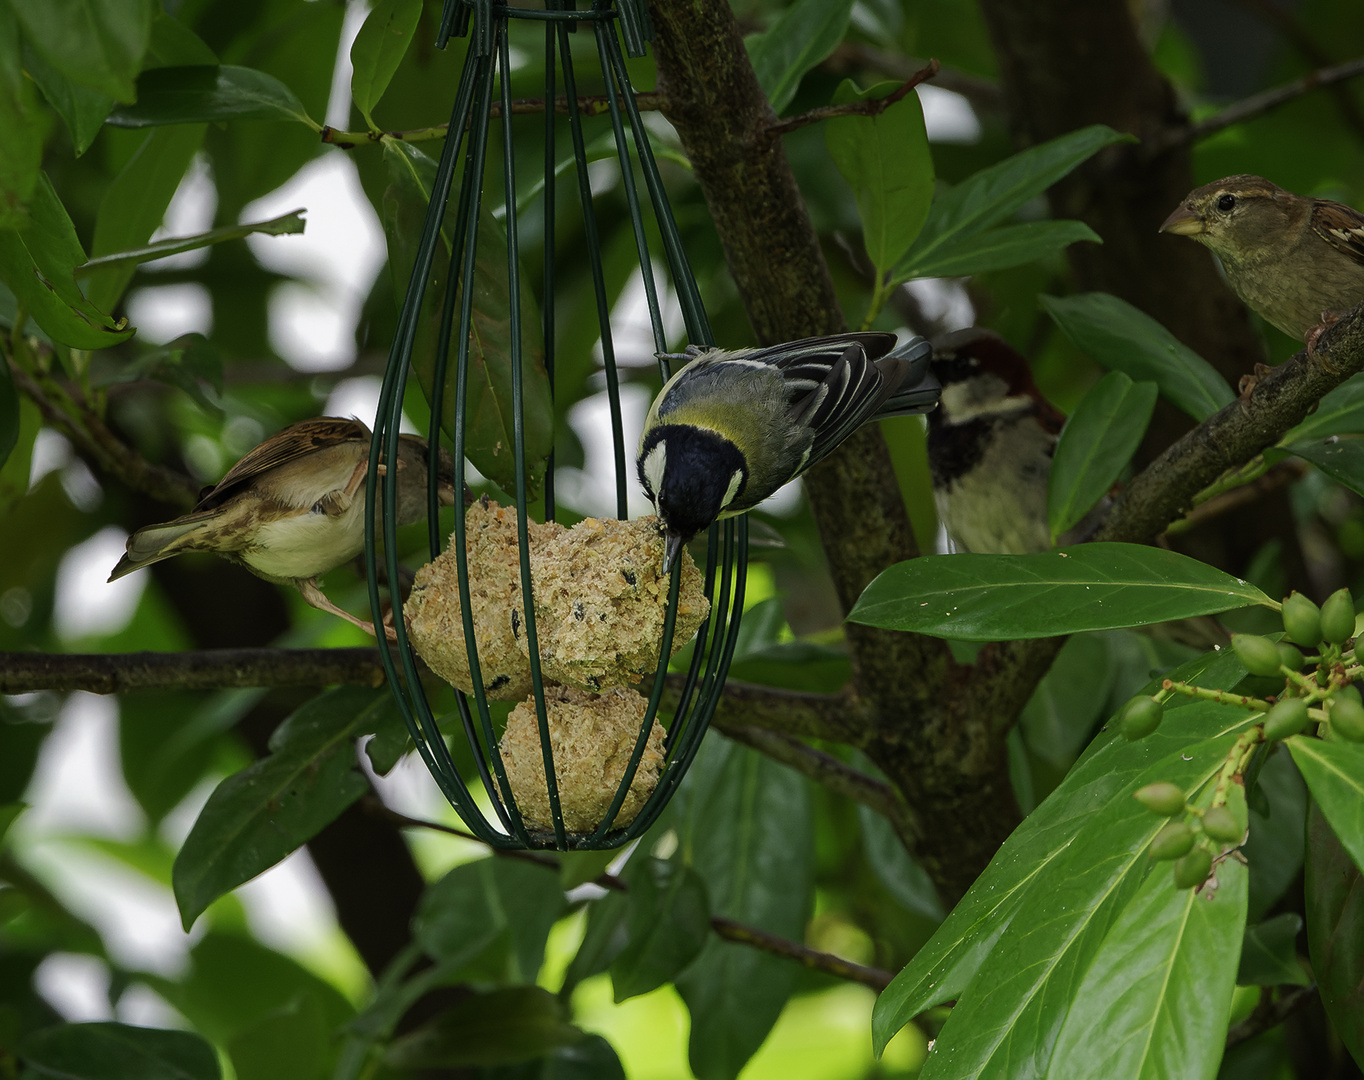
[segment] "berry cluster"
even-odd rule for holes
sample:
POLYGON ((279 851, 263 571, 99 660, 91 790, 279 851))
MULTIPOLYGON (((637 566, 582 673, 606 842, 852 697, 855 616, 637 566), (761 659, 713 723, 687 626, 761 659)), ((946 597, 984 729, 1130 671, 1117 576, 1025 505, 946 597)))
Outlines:
POLYGON ((1135 798, 1150 811, 1171 819, 1156 835, 1148 848, 1153 859, 1174 860, 1174 880, 1179 889, 1202 885, 1224 847, 1241 845, 1249 828, 1243 774, 1258 744, 1285 740, 1315 727, 1324 738, 1364 743, 1364 703, 1355 682, 1364 672, 1354 651, 1356 609, 1348 589, 1340 589, 1320 607, 1298 592, 1285 599, 1281 610, 1285 632, 1281 641, 1250 634, 1233 635, 1232 648, 1249 675, 1283 680, 1282 688, 1261 698, 1166 680, 1158 694, 1133 697, 1118 714, 1119 731, 1130 741, 1152 734, 1162 721, 1166 701, 1177 694, 1257 709, 1261 715, 1238 739, 1214 785, 1210 799, 1190 800, 1181 786, 1167 782, 1152 783, 1135 792, 1135 798))

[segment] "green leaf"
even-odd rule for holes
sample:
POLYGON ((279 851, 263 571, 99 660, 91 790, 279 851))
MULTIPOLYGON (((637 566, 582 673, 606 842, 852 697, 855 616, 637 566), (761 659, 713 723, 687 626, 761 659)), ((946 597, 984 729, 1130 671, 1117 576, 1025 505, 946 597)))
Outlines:
POLYGON ((135 98, 134 82, 148 46, 155 6, 151 0, 9 0, 30 45, 42 58, 72 81, 126 103, 135 98))
POLYGON ((469 996, 416 1031, 395 1040, 384 1054, 384 1063, 393 1069, 408 1070, 470 1068, 508 1064, 533 1059, 562 1046, 577 1044, 585 1034, 569 1022, 568 1007, 553 995, 535 986, 517 986, 469 996))
MULTIPOLYGON (((676 857, 691 866, 703 877, 714 913, 800 941, 813 901, 813 817, 806 779, 761 755, 723 739, 707 739, 670 810, 680 840, 676 857)), ((689 1058, 697 1080, 732 1080, 766 1037, 795 985, 796 967, 788 961, 712 936, 699 956, 675 981, 692 1017, 689 1058)))
POLYGON ((1062 298, 1042 296, 1039 301, 1075 345, 1102 366, 1123 372, 1136 381, 1155 381, 1166 399, 1200 422, 1234 400, 1234 394, 1220 374, 1154 319, 1117 297, 1106 293, 1083 293, 1062 298))
POLYGON ((145 379, 152 379, 177 388, 188 395, 209 415, 220 418, 224 415, 220 406, 206 394, 203 383, 222 393, 222 361, 219 352, 200 334, 187 334, 159 348, 154 349, 130 361, 119 363, 98 356, 91 366, 91 385, 105 386, 145 379))
POLYGON ((31 46, 24 52, 24 66, 51 107, 61 116, 70 134, 76 156, 81 156, 88 149, 115 103, 113 97, 75 82, 46 62, 31 46))
POLYGON ((28 222, 27 206, 39 177, 44 144, 50 124, 50 115, 41 107, 32 81, 26 76, 19 27, 9 4, 0 4, 0 229, 21 228, 28 222))
POLYGON ((10 372, 8 363, 0 363, 0 466, 4 465, 17 444, 20 432, 21 418, 19 397, 10 372))
POLYGON ((1019 1060, 1030 1061, 1028 1075, 1045 1075, 1055 1038, 1068 1011, 1075 1005, 1074 990, 1142 880, 1149 862, 1145 847, 1164 822, 1130 797, 1143 784, 1163 779, 1196 793, 1221 767, 1239 729, 1249 722, 1249 712, 1199 701, 1176 712, 1139 747, 1114 738, 1088 760, 1092 767, 1103 761, 1119 774, 1114 778, 1080 766, 1039 808, 1045 823, 1029 829, 1030 818, 1004 846, 962 904, 949 917, 926 948, 882 995, 873 1012, 873 1038, 878 1051, 904 1023, 929 1005, 957 997, 957 1004, 936 1041, 923 1078, 948 1075, 1013 1080, 1019 1060), (1191 730, 1203 738, 1189 742, 1191 730))
POLYGON ((911 267, 908 277, 901 277, 902 270, 898 267, 894 278, 896 282, 923 277, 955 277, 1008 269, 1053 256, 1075 242, 1102 242, 1101 238, 1082 222, 1070 220, 1042 220, 999 226, 968 237, 947 249, 941 249, 911 267))
POLYGON ((1088 391, 1066 423, 1055 448, 1048 489, 1048 522, 1053 541, 1081 520, 1117 480, 1143 438, 1157 399, 1159 387, 1153 382, 1135 383, 1120 371, 1110 372, 1088 391))
MULTIPOLYGON (((1286 452, 1302 458, 1318 468, 1329 477, 1357 494, 1364 493, 1364 439, 1350 438, 1339 439, 1333 436, 1327 439, 1295 443, 1284 448, 1286 452)), ((1278 453, 1277 447, 1272 453, 1278 453)))
POLYGON ((1025 706, 1019 718, 1019 726, 1029 751, 1055 767, 1061 776, 1072 765, 1099 722, 1118 673, 1118 657, 1114 655, 1107 635, 1083 634, 1069 638, 1025 706))
POLYGON ((1364 375, 1348 379, 1324 396, 1310 415, 1280 439, 1279 445, 1284 446, 1306 443, 1332 435, 1364 434, 1364 375))
POLYGON ((946 915, 935 886, 925 870, 910 856, 889 822, 869 807, 858 805, 858 817, 861 828, 863 850, 867 863, 894 899, 907 910, 939 923, 946 915))
POLYGON ((218 1080, 221 1074, 213 1048, 201 1037, 190 1032, 137 1027, 118 1023, 106 1022, 59 1025, 42 1029, 25 1036, 17 1050, 28 1071, 24 1074, 61 1080, 218 1080))
POLYGON ((1136 626, 1274 602, 1254 586, 1177 552, 1134 544, 1092 543, 1037 554, 1007 555, 960 554, 922 557, 897 564, 882 572, 866 589, 848 616, 850 622, 970 641, 1012 640, 1136 626))
POLYGON ((1177 890, 1167 865, 1153 867, 1138 892, 1110 928, 1079 985, 1069 990, 1073 1001, 1062 1026, 1047 1072, 1070 1080, 1109 1080, 1120 1077, 1179 1077, 1183 1080, 1213 1080, 1222 1056, 1235 981, 1234 970, 1245 926, 1247 874, 1243 864, 1231 857, 1216 865, 1216 888, 1177 890))
POLYGON ((351 48, 352 76, 351 86, 353 101, 371 128, 375 127, 371 114, 373 108, 382 97, 406 52, 419 20, 422 8, 421 0, 381 0, 370 11, 359 31, 351 48))
POLYGON ((491 858, 462 864, 425 890, 414 922, 414 939, 430 957, 467 973, 476 963, 476 973, 492 980, 531 983, 537 977, 550 929, 566 908, 556 872, 552 869, 520 861, 491 858))
POLYGON ((628 941, 610 965, 616 1003, 649 992, 674 979, 698 955, 710 936, 710 915, 705 886, 700 876, 688 866, 637 854, 627 865, 625 877, 629 884, 627 925, 628 941))
POLYGON ((305 208, 299 208, 272 219, 217 228, 206 232, 182 237, 169 238, 129 250, 116 251, 110 254, 91 258, 87 263, 77 269, 78 276, 83 276, 96 270, 118 265, 136 265, 152 260, 206 247, 229 240, 240 239, 253 234, 276 235, 302 234, 306 231, 305 208))
MULTIPOLYGON (((917 235, 928 214, 933 195, 934 169, 919 96, 912 92, 877 115, 835 117, 825 123, 826 146, 837 167, 853 189, 863 227, 864 244, 879 279, 902 256, 917 235)), ((834 104, 882 99, 896 89, 896 84, 884 83, 862 93, 851 80, 844 80, 835 95, 834 104)))
POLYGON ((353 740, 364 728, 363 713, 389 692, 344 686, 319 695, 292 713, 270 738, 271 755, 223 781, 210 796, 183 845, 174 863, 173 888, 186 930, 210 903, 281 860, 316 834, 368 790, 368 783, 356 767, 353 740))
POLYGON ((21 231, 0 230, 0 279, 10 288, 24 309, 52 339, 75 348, 91 350, 108 347, 128 339, 133 333, 124 320, 114 321, 83 296, 74 279, 74 268, 87 260, 69 216, 45 174, 34 189, 30 206, 31 222, 21 231))
POLYGON ((1294 736, 1286 742, 1316 804, 1325 816, 1336 836, 1358 866, 1364 867, 1364 745, 1294 736))
MULTIPOLYGON (((511 299, 506 237, 485 201, 478 220, 465 422, 465 454, 479 471, 508 491, 515 491, 511 334, 511 299)), ((384 197, 384 223, 395 295, 401 298, 406 292, 416 259, 416 249, 434 182, 436 163, 407 143, 385 143, 390 183, 384 197)), ((525 452, 529 488, 538 488, 553 441, 554 411, 543 355, 539 310, 525 272, 520 279, 520 330, 525 452)), ((457 214, 457 198, 451 198, 442 224, 413 347, 412 364, 427 396, 431 400, 442 306, 457 214)), ((451 332, 447 377, 443 389, 442 426, 454 438, 456 415, 458 315, 451 332)))
POLYGON ((928 275, 924 271, 949 259, 960 244, 1001 222, 1097 152, 1114 143, 1135 141, 1133 137, 1100 125, 1092 125, 1031 148, 979 172, 942 194, 935 200, 923 228, 910 250, 891 272, 897 282, 928 275))
POLYGON ((328 1065, 334 1054, 332 1033, 320 1004, 312 997, 299 997, 265 1015, 233 1036, 227 1047, 237 1080, 321 1080, 330 1073, 328 1065))
POLYGON ((566 998, 578 984, 594 975, 607 971, 611 963, 628 942, 627 922, 629 902, 625 893, 614 891, 588 905, 586 930, 583 939, 568 968, 561 993, 566 998))
POLYGON ((1277 986, 1282 985, 1309 985, 1312 980, 1297 958, 1296 939, 1303 926, 1302 917, 1292 912, 1287 912, 1246 928, 1236 980, 1239 985, 1277 986))
POLYGON ((137 263, 122 261, 103 262, 111 254, 146 244, 161 223, 176 190, 202 144, 206 128, 198 123, 163 128, 150 132, 107 189, 98 207, 91 250, 92 259, 76 270, 86 281, 86 293, 101 310, 114 310, 132 278, 137 263))
POLYGON ((26 808, 26 804, 19 802, 0 803, 0 845, 2 845, 6 832, 13 823, 26 808))
MULTIPOLYGON (((1229 727, 1223 707, 1212 703, 1177 700, 1170 705, 1161 727, 1137 746, 1111 732, 1098 738, 1057 788, 1018 827, 934 935, 880 997, 873 1014, 873 1037, 878 1053, 901 1026, 923 1010, 958 997, 974 978, 1036 880, 1049 881, 1053 872, 1050 868, 1099 814, 1130 799, 1130 793, 1142 785, 1152 760, 1192 760, 1186 756, 1211 733, 1225 733, 1229 727)), ((1170 677, 1217 689, 1231 689, 1246 673, 1229 649, 1219 654, 1207 653, 1169 673, 1170 677)), ((1160 688, 1158 678, 1147 690, 1160 688)))
POLYGON ((1364 1059, 1364 873, 1347 852, 1318 806, 1309 809, 1307 855, 1305 870, 1307 928, 1310 959, 1322 1001, 1334 1031, 1357 1062, 1364 1059))
POLYGON ((758 81, 776 113, 780 114, 794 96, 804 75, 828 57, 845 35, 853 5, 852 0, 798 0, 779 16, 776 22, 764 32, 747 36, 745 44, 758 81))
POLYGON ((138 977, 174 1007, 204 1036, 223 1046, 273 1014, 309 1003, 321 1009, 327 1031, 334 1031, 353 1017, 356 1011, 333 986, 292 959, 270 949, 246 935, 210 930, 189 952, 189 971, 171 981, 143 972, 138 977))
POLYGON ((321 128, 308 114, 296 95, 280 80, 264 72, 246 67, 226 65, 194 65, 158 68, 143 72, 138 79, 136 104, 117 107, 106 121, 113 126, 134 128, 175 124, 257 120, 287 120, 301 122, 317 131, 321 128))
POLYGON ((1270 752, 1254 781, 1254 792, 1265 800, 1258 809, 1251 807, 1249 836, 1242 850, 1250 866, 1249 901, 1249 918, 1261 920, 1297 881, 1303 865, 1308 805, 1310 801, 1305 784, 1288 751, 1281 747, 1270 752))

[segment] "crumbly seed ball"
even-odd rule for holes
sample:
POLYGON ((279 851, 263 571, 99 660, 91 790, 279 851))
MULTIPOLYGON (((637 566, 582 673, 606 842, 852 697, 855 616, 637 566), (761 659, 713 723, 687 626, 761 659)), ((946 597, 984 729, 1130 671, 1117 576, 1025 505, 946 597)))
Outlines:
MULTIPOLYGON (((647 700, 631 689, 613 689, 599 695, 548 684, 545 689, 546 714, 564 828, 572 833, 596 830, 611 804, 634 749, 647 708, 647 700)), ((534 700, 528 698, 511 711, 500 747, 511 789, 528 829, 547 832, 553 828, 534 700)), ((633 821, 656 786, 664 755, 664 730, 655 719, 629 791, 612 826, 619 829, 633 821)))
MULTIPOLYGON (((589 518, 532 546, 531 559, 537 638, 544 679, 590 691, 640 682, 642 674, 656 670, 662 640, 670 582, 661 572, 665 545, 653 515, 632 521, 589 518)), ((682 552, 682 577, 672 650, 674 654, 692 638, 710 612, 700 573, 688 553, 682 552)), ((530 651, 524 633, 518 633, 518 644, 528 657, 530 651)), ((513 602, 520 608, 519 592, 513 602)))
MULTIPOLYGON (((530 662, 518 646, 513 619, 519 619, 522 603, 516 508, 500 507, 485 496, 466 509, 465 530, 471 607, 481 673, 487 698, 495 700, 520 700, 531 692, 530 662)), ((454 538, 438 558, 418 570, 404 613, 413 647, 432 671, 463 691, 473 692, 461 614, 454 538)), ((564 529, 555 523, 542 524, 529 522, 529 537, 532 547, 564 529)))

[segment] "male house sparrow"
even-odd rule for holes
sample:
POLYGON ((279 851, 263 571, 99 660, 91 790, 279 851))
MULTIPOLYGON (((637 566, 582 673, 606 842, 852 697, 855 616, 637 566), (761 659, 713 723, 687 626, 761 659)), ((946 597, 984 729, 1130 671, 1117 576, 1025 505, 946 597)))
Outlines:
MULTIPOLYGON (((140 568, 187 551, 212 551, 271 582, 294 585, 309 605, 334 614, 372 634, 373 625, 333 605, 321 591, 315 578, 360 554, 364 548, 364 491, 371 438, 370 429, 359 420, 321 417, 292 424, 251 450, 213 487, 204 491, 193 511, 170 522, 143 527, 129 537, 126 552, 107 580, 113 581, 140 568)), ((429 452, 426 439, 401 434, 398 456, 397 518, 400 526, 425 518, 429 452)), ((447 450, 440 448, 438 497, 442 505, 453 505, 453 459, 447 450)))
POLYGON ((1321 332, 1364 299, 1364 215, 1340 203, 1295 195, 1255 175, 1236 175, 1193 190, 1160 227, 1160 231, 1188 236, 1209 248, 1220 259, 1232 288, 1246 304, 1288 336, 1306 341, 1310 352, 1321 332))
POLYGON ((927 449, 935 500, 941 522, 957 549, 976 553, 1017 554, 1048 550, 1051 546, 1047 517, 1047 489, 1053 451, 1065 417, 1039 393, 1025 359, 996 334, 981 328, 967 328, 934 340, 933 371, 943 386, 939 410, 928 414, 927 449))

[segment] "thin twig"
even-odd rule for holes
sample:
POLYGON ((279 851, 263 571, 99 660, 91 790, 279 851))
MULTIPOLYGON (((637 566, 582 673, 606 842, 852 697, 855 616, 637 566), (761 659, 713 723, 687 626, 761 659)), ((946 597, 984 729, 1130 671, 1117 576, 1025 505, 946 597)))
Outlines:
POLYGON ((1273 466, 1250 482, 1222 493, 1199 505, 1183 518, 1171 523, 1166 530, 1166 536, 1189 531, 1225 514, 1253 503, 1304 476, 1308 468, 1306 462, 1296 459, 1288 459, 1273 466))
MULTIPOLYGON (((711 927, 719 937, 795 961, 811 969, 823 971, 838 978, 863 984, 879 992, 890 983, 894 973, 859 964, 722 916, 711 916, 711 927)), ((411 818, 390 809, 375 796, 367 796, 363 803, 365 811, 404 828, 424 828, 479 842, 473 834, 441 823, 411 818)), ((520 859, 554 870, 559 869, 559 860, 550 855, 512 849, 489 848, 494 856, 520 859)), ((617 875, 602 873, 591 882, 612 891, 627 892, 629 884, 617 875)))
POLYGON ((835 794, 867 806, 890 821, 903 841, 910 846, 915 834, 911 814, 894 788, 785 732, 751 726, 727 725, 722 728, 724 734, 803 774, 835 794))
POLYGON ((1154 157, 1208 137, 1228 127, 1255 118, 1313 91, 1324 88, 1364 73, 1364 57, 1331 67, 1320 69, 1282 86, 1255 94, 1231 105, 1203 121, 1167 130, 1146 144, 1143 151, 1149 156, 1154 157))
POLYGON ((1228 1031, 1225 1047, 1229 1049, 1281 1024, 1289 1016, 1311 1002, 1319 993, 1315 983, 1307 986, 1295 987, 1276 1000, 1265 994, 1260 1003, 1247 1018, 1232 1026, 1228 1031))
MULTIPOLYGON (((348 149, 380 142, 385 138, 411 143, 443 139, 447 135, 449 123, 408 130, 371 131, 356 132, 340 131, 328 126, 323 127, 320 134, 321 142, 348 149)), ((592 117, 606 113, 610 108, 610 100, 606 95, 578 96, 577 101, 580 115, 592 117)), ((640 111, 660 111, 666 106, 666 97, 658 92, 641 92, 634 97, 640 111)), ((527 98, 512 100, 510 112, 514 114, 532 114, 545 112, 545 98, 527 98)), ((567 95, 560 95, 554 99, 555 112, 566 115, 569 111, 567 95)), ((501 103, 492 103, 490 117, 497 118, 501 116, 501 103)))
MULTIPOLYGON (((911 77, 923 64, 923 60, 885 51, 862 42, 846 41, 839 45, 821 65, 820 69, 839 75, 853 70, 878 72, 890 77, 903 80, 911 77)), ((977 111, 1000 114, 1005 111, 1006 103, 998 81, 971 75, 950 66, 944 66, 934 80, 934 86, 964 96, 977 111)))
POLYGON ((861 965, 809 947, 721 916, 712 916, 711 926, 719 936, 727 940, 748 945, 772 954, 794 960, 811 969, 823 971, 838 978, 868 986, 879 993, 886 988, 894 977, 893 973, 882 969, 861 965))
POLYGON ((928 65, 918 71, 887 97, 819 107, 797 115, 768 124, 759 132, 764 138, 774 139, 811 124, 842 116, 874 116, 878 115, 903 98, 918 85, 937 75, 941 64, 935 59, 930 59, 928 65))

